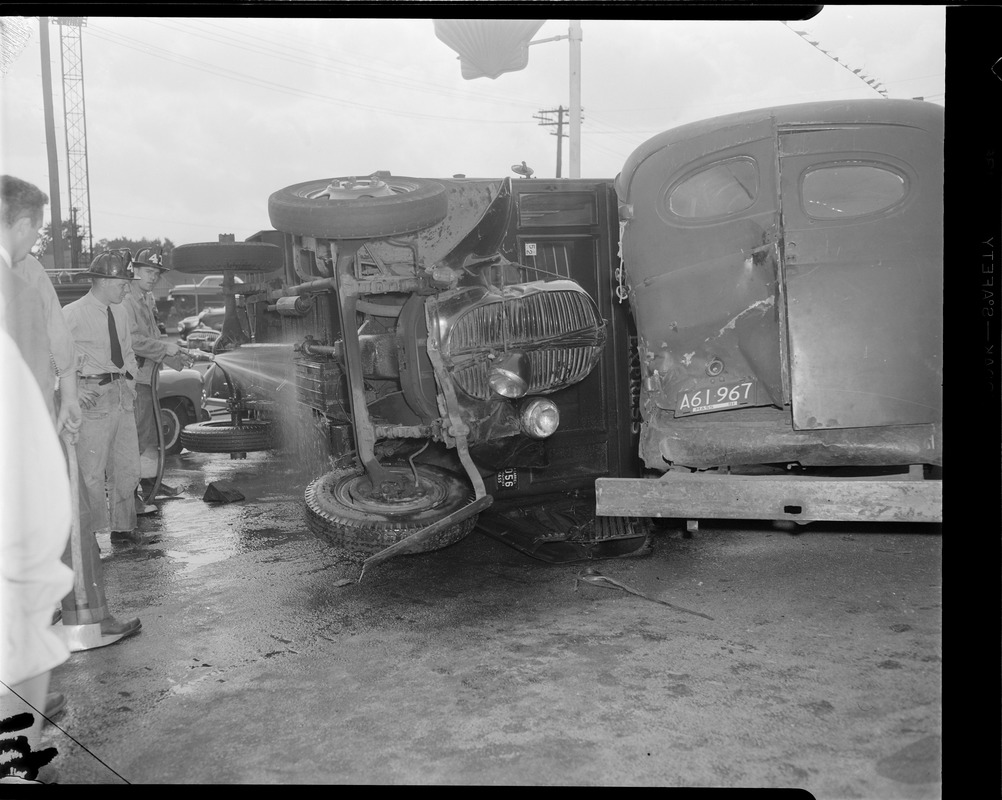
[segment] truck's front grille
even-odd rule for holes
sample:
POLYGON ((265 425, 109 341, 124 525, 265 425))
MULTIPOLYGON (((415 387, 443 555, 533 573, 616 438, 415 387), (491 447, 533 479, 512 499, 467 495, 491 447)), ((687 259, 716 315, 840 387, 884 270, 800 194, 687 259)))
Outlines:
POLYGON ((453 366, 453 374, 460 388, 472 397, 487 400, 491 395, 487 379, 492 362, 489 356, 506 351, 517 350, 526 353, 530 368, 529 394, 543 394, 555 391, 583 379, 598 361, 605 338, 605 322, 600 319, 591 297, 580 291, 543 291, 477 306, 457 319, 451 329, 448 340, 448 356, 453 366))

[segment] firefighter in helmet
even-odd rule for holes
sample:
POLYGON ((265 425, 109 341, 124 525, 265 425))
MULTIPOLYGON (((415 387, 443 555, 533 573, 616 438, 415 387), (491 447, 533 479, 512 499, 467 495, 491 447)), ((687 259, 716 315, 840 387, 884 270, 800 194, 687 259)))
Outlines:
POLYGON ((153 289, 162 276, 169 268, 165 265, 162 252, 153 248, 144 248, 137 253, 132 263, 135 276, 124 302, 129 318, 132 341, 137 363, 135 415, 140 456, 141 479, 136 501, 137 514, 156 513, 156 505, 148 504, 142 499, 149 494, 158 476, 160 465, 160 430, 159 407, 154 396, 155 376, 163 362, 177 370, 182 369, 183 363, 179 346, 165 338, 160 332, 153 289))

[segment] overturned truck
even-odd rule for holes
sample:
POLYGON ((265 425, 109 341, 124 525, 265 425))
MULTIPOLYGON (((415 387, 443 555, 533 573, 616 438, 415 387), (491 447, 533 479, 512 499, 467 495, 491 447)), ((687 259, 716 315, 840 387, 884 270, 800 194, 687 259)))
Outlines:
MULTIPOLYGON (((297 399, 318 424, 336 468, 314 480, 305 491, 308 525, 333 544, 379 559, 400 553, 441 548, 462 538, 478 523, 483 531, 537 557, 557 561, 633 552, 647 546, 647 524, 634 518, 598 520, 593 513, 596 476, 640 474, 631 420, 630 352, 627 309, 615 301, 616 204, 611 181, 419 179, 378 172, 367 176, 327 179, 290 186, 273 194, 268 203, 272 223, 280 234, 284 274, 279 287, 242 285, 245 308, 243 331, 223 329, 223 347, 244 341, 293 343, 297 399)), ((268 420, 252 413, 238 415, 233 424, 259 433, 268 420)), ((203 257, 212 245, 185 245, 175 249, 174 258, 203 257)), ((276 246, 251 242, 229 245, 227 253, 238 254, 276 246)), ((243 411, 254 407, 241 386, 243 411)))

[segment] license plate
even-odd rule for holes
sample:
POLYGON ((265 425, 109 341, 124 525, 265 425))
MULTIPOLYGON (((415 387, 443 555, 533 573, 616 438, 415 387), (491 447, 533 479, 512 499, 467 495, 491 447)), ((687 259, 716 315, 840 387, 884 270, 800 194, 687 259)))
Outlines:
POLYGON ((496 472, 497 490, 512 489, 517 489, 519 485, 519 474, 517 470, 513 468, 509 468, 496 472))
POLYGON ((675 414, 678 417, 756 404, 756 382, 751 379, 713 386, 687 390, 679 393, 675 414))

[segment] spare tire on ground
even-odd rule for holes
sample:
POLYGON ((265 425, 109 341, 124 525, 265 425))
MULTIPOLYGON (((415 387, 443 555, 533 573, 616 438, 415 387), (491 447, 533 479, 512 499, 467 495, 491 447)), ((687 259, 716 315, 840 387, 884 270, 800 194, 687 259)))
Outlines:
POLYGON ((272 449, 271 422, 263 420, 244 421, 238 426, 227 419, 222 421, 212 420, 187 425, 182 431, 180 439, 182 446, 193 452, 222 453, 237 453, 262 451, 272 449))

